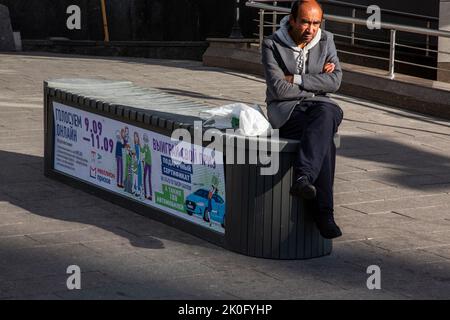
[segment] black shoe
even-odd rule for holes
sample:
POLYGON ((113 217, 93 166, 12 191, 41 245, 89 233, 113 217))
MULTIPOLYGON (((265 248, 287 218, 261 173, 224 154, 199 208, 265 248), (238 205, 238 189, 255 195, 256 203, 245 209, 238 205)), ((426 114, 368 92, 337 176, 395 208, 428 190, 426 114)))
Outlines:
POLYGON ((314 217, 315 222, 318 229, 323 238, 330 239, 336 238, 342 236, 342 233, 340 229, 335 222, 334 219, 333 215, 327 214, 326 215, 322 214, 316 214, 314 217))
POLYGON ((316 188, 311 184, 306 176, 300 176, 294 183, 290 189, 290 193, 294 196, 300 197, 308 200, 312 199, 316 197, 316 188))

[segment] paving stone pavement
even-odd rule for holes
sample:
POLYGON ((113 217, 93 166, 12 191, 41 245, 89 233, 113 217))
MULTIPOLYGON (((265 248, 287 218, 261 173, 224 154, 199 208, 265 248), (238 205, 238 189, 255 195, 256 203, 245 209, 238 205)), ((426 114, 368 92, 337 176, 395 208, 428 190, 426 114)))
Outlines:
POLYGON ((212 105, 219 105, 234 101, 264 104, 265 83, 261 78, 221 69, 204 67, 200 62, 122 58, 102 58, 32 53, 28 54, 0 54, 0 293, 0 299, 315 299, 450 299, 450 126, 449 122, 346 96, 334 95, 346 114, 340 129, 342 145, 338 152, 335 191, 337 220, 344 232, 344 236, 335 241, 333 253, 326 257, 303 261, 281 261, 252 258, 230 252, 192 236, 47 178, 43 177, 43 81, 50 78, 71 77, 129 80, 146 87, 154 87, 212 105), (66 268, 73 264, 80 266, 82 273, 82 290, 69 291, 66 287, 66 268), (382 290, 367 290, 368 265, 380 265, 382 290))

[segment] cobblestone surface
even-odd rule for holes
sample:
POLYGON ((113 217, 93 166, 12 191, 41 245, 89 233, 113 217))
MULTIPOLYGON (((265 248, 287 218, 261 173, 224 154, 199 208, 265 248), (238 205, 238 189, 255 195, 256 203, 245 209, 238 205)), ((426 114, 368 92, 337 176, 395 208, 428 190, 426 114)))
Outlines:
POLYGON ((304 261, 278 261, 252 258, 229 252, 192 236, 51 180, 43 177, 43 81, 50 78, 75 77, 128 80, 145 87, 154 87, 213 105, 219 105, 234 101, 264 104, 265 83, 263 79, 222 69, 204 67, 198 62, 186 61, 104 58, 41 54, 0 55, 0 61, 0 299, 28 298, 33 299, 198 299, 361 299, 450 298, 450 126, 448 122, 345 96, 335 95, 346 115, 341 127, 342 145, 338 152, 335 193, 337 219, 345 234, 335 242, 332 256, 304 261), (82 272, 82 290, 70 291, 66 289, 66 267, 73 264, 80 265, 82 272), (382 274, 382 289, 371 291, 366 288, 367 267, 374 264, 380 266, 382 274))

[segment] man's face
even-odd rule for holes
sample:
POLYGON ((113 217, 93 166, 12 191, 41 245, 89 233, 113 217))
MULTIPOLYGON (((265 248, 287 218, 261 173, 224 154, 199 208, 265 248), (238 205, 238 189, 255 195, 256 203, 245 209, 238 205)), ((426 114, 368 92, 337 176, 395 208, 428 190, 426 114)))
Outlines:
POLYGON ((315 37, 320 27, 322 20, 322 12, 320 8, 313 6, 306 5, 299 7, 299 10, 296 21, 291 14, 290 19, 291 31, 295 41, 299 43, 307 44, 315 37))

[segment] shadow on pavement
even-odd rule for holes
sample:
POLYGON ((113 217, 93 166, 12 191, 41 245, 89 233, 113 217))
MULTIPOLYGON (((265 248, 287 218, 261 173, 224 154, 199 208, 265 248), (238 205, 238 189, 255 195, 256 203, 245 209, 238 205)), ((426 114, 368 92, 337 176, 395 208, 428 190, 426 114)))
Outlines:
POLYGON ((43 158, 34 156, 4 151, 0 151, 0 157, 2 164, 0 171, 0 179, 2 183, 0 187, 0 202, 8 202, 15 206, 42 217, 94 226, 116 234, 129 240, 131 245, 141 248, 154 249, 164 249, 164 244, 160 239, 164 239, 185 244, 192 243, 202 246, 203 241, 198 241, 195 237, 185 234, 163 224, 144 217, 89 194, 45 177, 43 173, 43 158))
MULTIPOLYGON (((394 253, 363 243, 339 243, 330 257, 299 261, 283 261, 252 258, 233 253, 210 244, 177 230, 143 217, 55 181, 45 178, 42 171, 43 158, 4 151, 0 151, 3 166, 0 169, 1 182, 0 201, 10 203, 40 217, 91 225, 129 240, 132 246, 148 249, 164 249, 164 244, 160 239, 191 245, 181 252, 189 254, 187 258, 200 262, 205 273, 200 279, 190 278, 164 281, 142 274, 142 270, 130 265, 126 272, 107 267, 106 271, 94 263, 93 270, 103 270, 94 272, 91 276, 102 277, 104 273, 112 276, 114 280, 92 280, 96 285, 80 292, 63 291, 62 298, 143 298, 162 297, 177 299, 188 298, 219 299, 236 298, 276 299, 299 298, 335 298, 339 299, 360 298, 405 298, 410 297, 443 298, 450 278, 449 265, 427 264, 412 255, 401 258, 394 253), (370 292, 366 287, 366 267, 372 264, 380 265, 383 271, 383 293, 370 292), (242 291, 244 287, 250 288, 248 293, 242 291), (198 252, 195 259, 191 250, 198 252), (270 292, 260 289, 271 287, 270 292)), ((28 268, 13 261, 28 261, 38 274, 35 258, 23 256, 29 250, 21 251, 3 242, 0 254, 11 258, 7 268, 28 268)), ((57 263, 59 269, 70 262, 70 252, 64 252, 54 255, 43 245, 36 248, 36 256, 52 261, 48 268, 57 263)), ((20 296, 19 287, 5 292, 6 297, 20 296)), ((111 264, 127 264, 120 255, 112 257, 111 264)), ((35 281, 46 283, 55 279, 43 277, 35 281)), ((365 141, 353 140, 348 143, 357 144, 365 141)), ((188 271, 192 262, 187 262, 188 271)), ((434 161, 444 160, 436 157, 434 161)), ((63 280, 65 275, 58 275, 63 280)), ((173 266, 167 265, 168 270, 173 266)))

